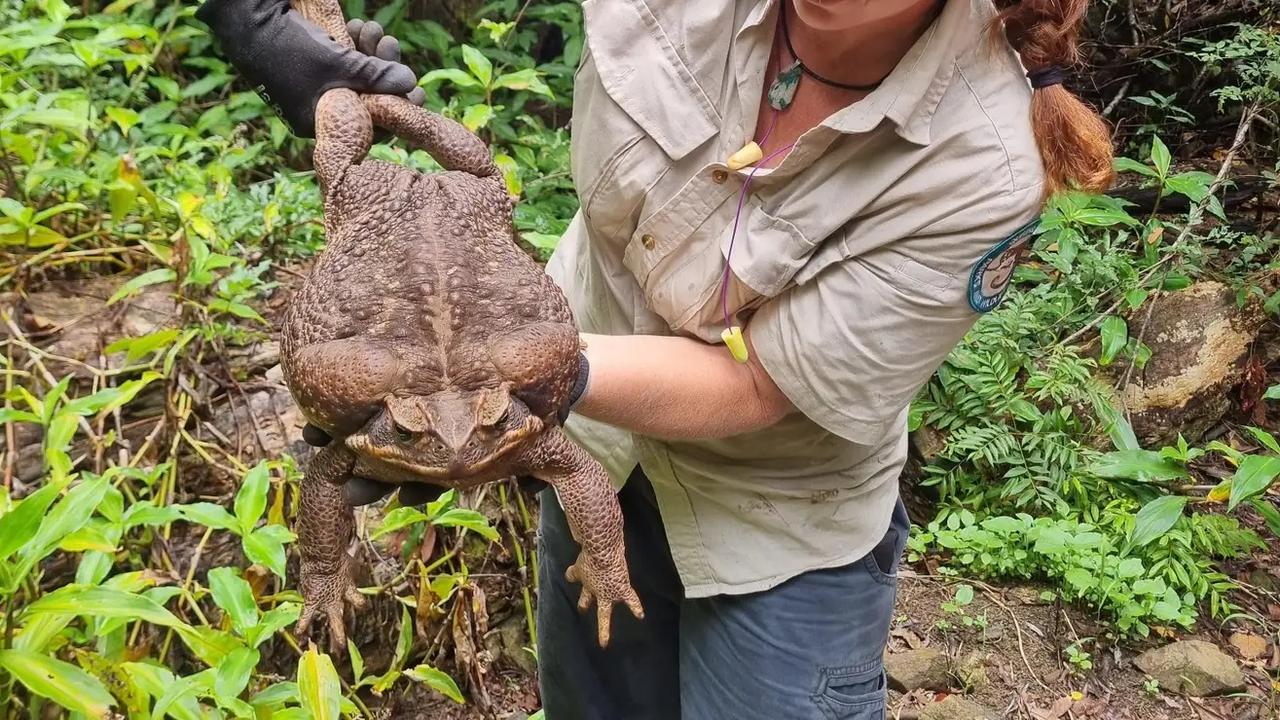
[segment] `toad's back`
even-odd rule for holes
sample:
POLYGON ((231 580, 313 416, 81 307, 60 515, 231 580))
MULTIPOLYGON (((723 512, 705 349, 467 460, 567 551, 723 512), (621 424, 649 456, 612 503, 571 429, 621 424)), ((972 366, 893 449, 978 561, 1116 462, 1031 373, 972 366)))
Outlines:
POLYGON ((399 359, 405 384, 400 389, 424 394, 448 387, 467 389, 497 386, 500 381, 490 359, 490 341, 520 328, 543 322, 573 324, 569 308, 559 288, 513 240, 510 199, 501 180, 454 172, 425 175, 394 165, 368 161, 352 167, 326 216, 328 244, 291 307, 284 329, 284 359, 306 346, 341 339, 356 339, 391 350, 399 359))

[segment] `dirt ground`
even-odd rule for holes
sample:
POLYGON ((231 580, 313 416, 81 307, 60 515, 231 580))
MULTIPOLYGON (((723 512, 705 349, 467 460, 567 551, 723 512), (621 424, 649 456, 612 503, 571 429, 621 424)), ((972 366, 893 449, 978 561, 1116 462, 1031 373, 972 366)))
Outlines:
MULTIPOLYGON (((1148 643, 1119 643, 1083 611, 1041 600, 1041 588, 1030 586, 992 586, 980 582, 925 575, 905 567, 900 575, 898 599, 888 653, 929 646, 943 651, 963 670, 964 680, 956 679, 952 690, 992 710, 1000 718, 1035 720, 1271 720, 1280 718, 1280 687, 1272 678, 1280 677, 1280 591, 1246 584, 1232 601, 1242 606, 1242 615, 1220 629, 1203 620, 1195 632, 1176 634, 1159 630, 1148 643), (1148 678, 1131 662, 1140 652, 1173 639, 1202 639, 1216 644, 1239 662, 1249 684, 1245 693, 1218 698, 1193 698, 1163 691, 1150 692, 1143 687, 1148 678), (1268 639, 1266 653, 1246 659, 1227 639, 1236 630, 1268 639), (975 597, 962 616, 942 609, 962 582, 975 587, 975 597), (1071 664, 1064 649, 1076 642, 1089 654, 1093 667, 1083 672, 1071 664), (1262 608, 1266 614, 1259 616, 1253 609, 1262 608), (965 615, 975 624, 965 626, 965 615)), ((518 669, 499 650, 486 686, 496 719, 521 720, 539 706, 535 678, 518 669)), ((385 705, 386 717, 407 720, 470 720, 484 716, 473 703, 461 708, 416 687, 385 705)), ((942 700, 948 693, 917 691, 905 695, 891 691, 887 719, 914 720, 929 704, 942 700)), ((1261 558, 1253 566, 1274 561, 1261 558)))
MULTIPOLYGON (((1247 694, 1211 699, 1188 698, 1165 692, 1149 693, 1143 687, 1147 677, 1131 663, 1136 654, 1169 639, 1161 638, 1145 644, 1116 644, 1099 625, 1079 610, 1040 600, 1040 588, 1025 586, 994 587, 968 580, 955 580, 919 575, 907 569, 900 578, 897 612, 888 652, 927 644, 944 650, 954 658, 975 660, 967 696, 1004 717, 1055 720, 1059 718, 1102 718, 1118 720, 1208 720, 1212 719, 1257 720, 1280 718, 1280 687, 1271 684, 1280 666, 1280 649, 1275 642, 1280 616, 1232 622, 1250 633, 1270 638, 1268 650, 1261 658, 1246 660, 1226 641, 1232 630, 1216 631, 1204 620, 1194 633, 1178 635, 1176 639, 1202 639, 1215 643, 1239 661, 1249 683, 1247 694), (943 612, 942 605, 954 595, 954 586, 963 582, 975 586, 975 601, 965 609, 969 618, 986 618, 986 629, 966 628, 956 615, 943 612), (1075 675, 1064 648, 1080 641, 1094 667, 1075 675), (943 619, 959 629, 943 630, 936 624, 943 619)), ((907 720, 918 716, 919 709, 939 698, 920 691, 906 696, 891 693, 889 717, 907 720)), ((1275 592, 1261 591, 1274 603, 1280 599, 1275 592)))

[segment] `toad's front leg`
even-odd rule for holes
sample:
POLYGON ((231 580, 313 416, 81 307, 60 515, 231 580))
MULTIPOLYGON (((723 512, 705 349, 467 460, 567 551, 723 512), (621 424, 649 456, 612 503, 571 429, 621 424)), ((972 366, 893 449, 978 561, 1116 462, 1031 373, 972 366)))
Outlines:
POLYGON ((318 451, 308 465, 301 484, 301 506, 298 521, 299 547, 301 555, 301 589, 304 600, 304 608, 297 626, 298 634, 307 635, 316 616, 323 616, 328 623, 331 653, 338 654, 347 646, 343 611, 347 602, 357 609, 365 607, 366 601, 357 591, 350 573, 350 560, 346 552, 354 531, 354 513, 342 495, 342 483, 349 478, 354 462, 352 453, 340 444, 332 444, 318 451))
POLYGON ((566 572, 567 580, 583 584, 578 609, 586 611, 593 602, 597 605, 598 639, 601 646, 607 646, 610 636, 612 607, 617 602, 624 603, 636 618, 642 619, 644 615, 640 599, 630 583, 625 554, 622 513, 616 494, 605 470, 598 462, 568 438, 559 427, 552 427, 528 453, 527 461, 528 473, 553 486, 563 507, 572 535, 582 548, 579 558, 566 572))

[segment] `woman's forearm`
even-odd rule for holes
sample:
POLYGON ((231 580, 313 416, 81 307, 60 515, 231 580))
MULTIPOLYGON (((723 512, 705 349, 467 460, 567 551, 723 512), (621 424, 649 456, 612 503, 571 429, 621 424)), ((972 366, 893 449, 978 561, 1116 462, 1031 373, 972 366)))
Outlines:
POLYGON ((794 408, 757 362, 737 363, 724 346, 707 344, 690 338, 639 335, 629 336, 583 335, 590 368, 590 382, 574 412, 650 437, 669 439, 701 439, 725 437, 773 425, 794 408))

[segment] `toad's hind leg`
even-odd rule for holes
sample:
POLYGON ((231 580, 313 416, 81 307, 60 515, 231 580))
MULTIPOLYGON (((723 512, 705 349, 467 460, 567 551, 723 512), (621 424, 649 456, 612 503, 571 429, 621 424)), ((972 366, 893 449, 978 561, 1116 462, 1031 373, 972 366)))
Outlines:
MULTIPOLYGON (((327 201, 335 189, 340 186, 346 170, 364 159, 372 143, 372 119, 356 93, 347 89, 335 89, 325 93, 318 102, 316 110, 316 146, 312 158, 327 201)), ((326 217, 331 211, 326 202, 326 217)))
POLYGON ((609 643, 613 604, 621 602, 640 620, 644 615, 640 599, 631 585, 626 561, 621 508, 605 469, 557 428, 551 428, 523 460, 529 473, 553 486, 563 507, 571 532, 582 548, 579 558, 567 571, 566 579, 583 584, 578 608, 585 611, 594 602, 597 606, 597 628, 599 644, 603 647, 609 643))
POLYGON ((385 95, 365 95, 362 99, 375 124, 393 133, 425 151, 447 170, 456 170, 480 177, 496 177, 498 172, 488 148, 483 141, 460 124, 416 105, 401 97, 385 95))
POLYGON ((304 608, 297 626, 300 635, 307 635, 316 617, 323 617, 329 626, 330 652, 337 655, 346 648, 344 612, 346 603, 359 610, 366 606, 366 601, 357 591, 351 576, 347 548, 354 533, 354 514, 342 495, 342 483, 349 479, 355 457, 342 445, 331 445, 320 450, 308 464, 302 481, 300 510, 298 522, 299 548, 301 556, 301 590, 304 600, 304 608))

